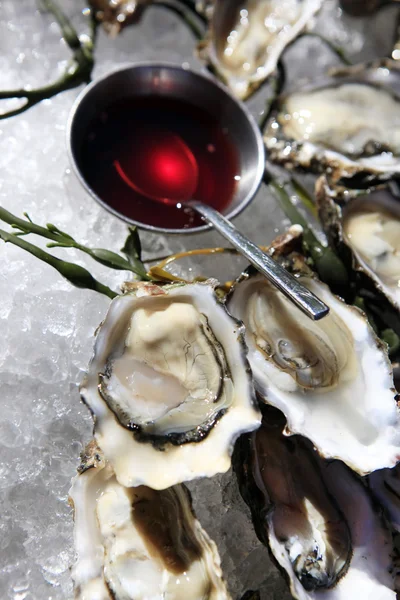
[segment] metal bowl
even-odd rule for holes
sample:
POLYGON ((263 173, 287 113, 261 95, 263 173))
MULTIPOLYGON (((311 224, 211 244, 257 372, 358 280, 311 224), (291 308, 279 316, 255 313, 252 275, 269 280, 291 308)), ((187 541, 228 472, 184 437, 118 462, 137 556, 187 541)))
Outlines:
POLYGON ((87 127, 94 118, 117 100, 138 96, 159 95, 188 102, 205 110, 218 119, 222 127, 227 127, 232 141, 238 149, 241 178, 236 187, 235 195, 224 213, 227 218, 234 218, 248 205, 255 195, 263 177, 265 165, 264 147, 261 133, 255 121, 244 104, 234 99, 224 87, 209 76, 202 75, 175 65, 159 63, 142 63, 114 71, 88 85, 74 103, 68 120, 67 131, 68 154, 73 168, 80 182, 89 194, 107 210, 127 222, 147 230, 155 232, 184 234, 205 231, 211 227, 207 225, 184 229, 173 229, 152 226, 129 218, 114 209, 95 193, 86 180, 79 166, 79 153, 87 127))

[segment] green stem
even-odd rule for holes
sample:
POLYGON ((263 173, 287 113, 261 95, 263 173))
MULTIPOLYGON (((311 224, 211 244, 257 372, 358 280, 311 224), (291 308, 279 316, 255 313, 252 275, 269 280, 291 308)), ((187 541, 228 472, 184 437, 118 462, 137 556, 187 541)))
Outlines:
POLYGON ((61 30, 62 35, 69 47, 73 50, 80 48, 81 44, 78 36, 70 21, 55 3, 51 0, 42 0, 42 3, 46 10, 53 15, 57 22, 61 30))
POLYGON ((73 285, 79 288, 90 289, 107 296, 112 299, 119 295, 94 278, 87 270, 80 266, 57 258, 51 255, 40 248, 24 240, 19 237, 0 229, 0 239, 7 243, 11 243, 26 251, 54 268, 66 279, 73 285))
MULTIPOLYGON (((48 245, 48 247, 55 247, 74 248, 85 253, 97 262, 109 268, 120 270, 124 270, 132 272, 143 280, 150 280, 144 267, 138 259, 134 265, 123 257, 118 254, 108 250, 96 248, 89 248, 77 242, 68 234, 60 230, 52 224, 48 224, 46 228, 38 225, 29 220, 19 218, 0 206, 0 220, 7 223, 24 234, 35 234, 50 240, 54 243, 48 245)), ((18 236, 19 234, 13 234, 18 236)))
POLYGON ((311 213, 314 217, 318 217, 317 209, 313 201, 307 191, 300 183, 295 177, 292 177, 290 181, 293 188, 296 194, 300 199, 302 203, 311 213))
POLYGON ((63 36, 66 42, 73 52, 73 57, 66 68, 65 73, 53 82, 47 85, 31 90, 23 89, 0 91, 0 99, 24 99, 27 101, 22 105, 4 113, 0 114, 0 120, 21 114, 41 101, 52 97, 62 92, 75 87, 81 84, 90 82, 92 69, 94 64, 93 53, 96 29, 93 17, 91 17, 90 41, 82 44, 77 34, 70 21, 52 0, 43 0, 44 6, 55 18, 60 27, 63 36))
MULTIPOLYGON (((46 228, 40 226, 34 223, 29 219, 22 219, 16 216, 4 208, 0 206, 0 220, 5 222, 14 227, 26 233, 31 233, 56 241, 60 241, 60 233, 56 233, 46 228)), ((70 238, 71 240, 74 238, 70 238)))
POLYGON ((348 284, 348 276, 347 271, 342 262, 329 246, 323 246, 317 238, 306 220, 297 209, 293 203, 283 184, 280 183, 267 172, 266 181, 277 199, 282 209, 293 224, 298 224, 302 226, 303 230, 304 251, 309 254, 313 261, 317 272, 321 280, 325 282, 332 287, 344 289, 348 284))
POLYGON ((313 246, 322 246, 310 228, 308 223, 291 201, 290 197, 286 190, 285 186, 269 175, 267 182, 270 188, 279 202, 279 203, 286 215, 292 223, 301 225, 304 231, 304 239, 313 246))

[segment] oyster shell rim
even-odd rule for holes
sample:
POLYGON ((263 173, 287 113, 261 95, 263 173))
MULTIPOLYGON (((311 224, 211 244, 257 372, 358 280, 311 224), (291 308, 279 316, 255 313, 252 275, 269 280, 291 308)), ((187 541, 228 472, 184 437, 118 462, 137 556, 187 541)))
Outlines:
MULTIPOLYGON (((381 191, 391 193, 389 185, 383 185, 373 188, 368 192, 359 190, 354 194, 345 194, 342 189, 331 186, 326 175, 321 175, 317 180, 315 186, 315 192, 318 215, 324 231, 330 243, 335 247, 345 263, 350 265, 351 269, 362 274, 370 280, 371 284, 379 293, 383 294, 388 301, 396 311, 400 311, 400 297, 398 301, 390 291, 390 287, 385 284, 375 272, 363 259, 355 249, 349 243, 343 228, 343 221, 345 214, 349 209, 351 203, 361 200, 360 196, 368 196, 369 193, 373 193, 381 191)), ((374 204, 373 198, 366 198, 366 202, 370 205, 374 204)), ((400 220, 400 202, 399 204, 399 222, 400 220)))
MULTIPOLYGON (((230 314, 225 305, 216 295, 214 289, 217 283, 214 279, 204 282, 186 285, 179 283, 161 287, 154 284, 138 283, 126 296, 164 295, 170 293, 179 295, 179 289, 191 287, 204 290, 207 303, 211 300, 234 327, 230 335, 234 337, 234 348, 229 348, 229 356, 236 357, 234 362, 239 360, 242 367, 239 374, 233 373, 244 396, 239 398, 237 389, 232 397, 235 401, 212 429, 197 442, 192 441, 176 446, 169 444, 163 449, 155 447, 150 443, 144 443, 136 440, 132 432, 122 427, 117 421, 105 402, 98 394, 97 386, 93 386, 93 366, 99 358, 96 354, 96 346, 85 377, 80 387, 82 401, 87 405, 94 419, 94 437, 112 466, 120 483, 126 487, 144 485, 157 489, 164 489, 172 485, 197 478, 225 472, 229 469, 234 442, 244 431, 251 431, 260 426, 261 416, 255 394, 250 366, 247 357, 247 347, 244 337, 244 325, 230 314), (213 461, 208 457, 207 450, 213 448, 213 461), (118 442, 111 441, 118 435, 118 442), (106 441, 106 435, 111 437, 106 441)), ((116 302, 125 296, 119 296, 111 302, 116 302)), ((107 316, 101 325, 103 329, 107 316)))
MULTIPOLYGON (((337 151, 312 142, 294 140, 286 137, 283 129, 277 118, 288 96, 298 93, 308 93, 325 89, 336 88, 344 84, 357 84, 370 85, 375 88, 383 90, 400 102, 400 66, 396 61, 386 58, 351 66, 331 69, 328 75, 323 76, 298 88, 288 90, 277 97, 272 104, 262 132, 265 145, 269 159, 287 169, 296 169, 302 172, 319 174, 328 172, 330 180, 334 183, 343 183, 349 187, 365 187, 369 188, 392 179, 400 178, 400 153, 396 155, 392 153, 392 157, 397 159, 397 164, 385 166, 361 164, 355 159, 337 151), (388 82, 387 71, 396 84, 392 88, 388 82)), ((360 156, 358 160, 374 160, 385 154, 384 151, 371 156, 360 156)))
MULTIPOLYGON (((310 440, 321 457, 327 459, 344 461, 347 466, 360 475, 364 476, 377 469, 394 466, 400 459, 400 446, 397 451, 393 450, 397 447, 392 443, 391 461, 387 457, 387 461, 365 467, 367 458, 363 456, 364 466, 356 465, 347 455, 345 459, 343 454, 326 450, 314 435, 310 435, 310 430, 304 427, 304 422, 298 418, 294 419, 289 410, 287 403, 283 408, 282 399, 273 392, 273 403, 269 397, 271 391, 267 385, 258 383, 253 365, 253 376, 257 394, 260 398, 265 398, 264 402, 282 411, 287 421, 285 436, 300 435, 310 440)), ((331 292, 330 288, 319 280, 317 276, 307 265, 303 255, 291 250, 290 246, 285 245, 281 249, 279 258, 285 266, 295 277, 304 276, 316 282, 341 306, 348 308, 363 324, 374 343, 375 347, 381 354, 387 369, 387 375, 392 376, 392 369, 390 360, 387 353, 387 344, 380 339, 369 324, 365 313, 357 307, 346 303, 343 299, 331 292)), ((260 276, 251 266, 236 279, 227 298, 228 308, 238 284, 245 283, 249 278, 260 276)), ((390 390, 393 394, 393 406, 391 410, 397 419, 397 424, 400 424, 400 406, 398 400, 398 395, 393 385, 390 390)), ((249 361, 252 349, 249 345, 249 361)), ((319 290, 313 290, 317 295, 319 290)), ((324 302, 329 303, 326 297, 324 302)), ((324 300, 324 295, 320 296, 324 300)))

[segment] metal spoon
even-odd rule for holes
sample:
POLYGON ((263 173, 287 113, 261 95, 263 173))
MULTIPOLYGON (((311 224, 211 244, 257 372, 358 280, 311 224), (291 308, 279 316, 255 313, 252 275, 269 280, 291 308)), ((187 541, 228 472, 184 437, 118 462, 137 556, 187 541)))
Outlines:
POLYGON ((114 165, 118 173, 125 183, 142 195, 159 203, 176 205, 179 201, 183 206, 188 206, 197 212, 209 223, 264 275, 311 319, 318 320, 328 314, 329 308, 287 271, 261 250, 249 239, 236 229, 232 223, 213 208, 197 200, 186 200, 182 197, 182 186, 179 178, 184 176, 184 194, 186 198, 192 197, 197 187, 199 173, 196 159, 190 149, 180 137, 170 132, 163 132, 162 146, 168 150, 165 156, 165 166, 160 162, 159 178, 149 182, 147 176, 139 170, 135 171, 135 182, 132 178, 132 173, 128 176, 119 162, 115 161, 114 165))

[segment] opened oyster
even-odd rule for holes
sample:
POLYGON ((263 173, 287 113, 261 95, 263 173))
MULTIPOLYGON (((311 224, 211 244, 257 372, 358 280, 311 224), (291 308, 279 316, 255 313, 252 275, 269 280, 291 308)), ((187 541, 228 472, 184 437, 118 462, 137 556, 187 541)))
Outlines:
POLYGON ((312 322, 263 277, 255 274, 245 274, 235 284, 227 305, 232 314, 243 321, 246 327, 246 339, 249 350, 248 356, 257 390, 265 402, 278 408, 285 414, 288 422, 285 434, 299 433, 312 441, 322 456, 329 458, 339 458, 360 474, 366 474, 376 469, 395 465, 400 455, 400 424, 391 369, 386 350, 375 335, 362 312, 346 304, 331 293, 328 287, 316 279, 305 266, 303 258, 294 253, 287 258, 287 265, 300 279, 301 283, 326 303, 330 309, 329 315, 320 321, 312 322))
POLYGON ((287 46, 309 25, 312 18, 322 6, 323 0, 230 0, 216 0, 211 14, 210 29, 207 40, 200 46, 200 57, 210 63, 237 97, 245 99, 260 86, 265 79, 274 72, 281 55, 287 46))
POLYGON ((344 464, 337 461, 329 463, 320 459, 307 441, 298 436, 287 438, 282 433, 285 421, 278 411, 266 410, 261 429, 250 436, 243 436, 238 443, 234 462, 243 498, 250 507, 256 532, 261 541, 268 546, 279 567, 286 572, 293 597, 299 600, 323 599, 328 600, 348 600, 356 597, 365 600, 392 600, 396 598, 391 570, 391 538, 373 504, 365 487, 344 464))
POLYGON ((121 484, 127 486, 148 485, 154 489, 164 489, 182 481, 227 471, 234 442, 241 433, 256 428, 260 421, 247 361, 242 325, 228 314, 215 295, 212 285, 207 283, 159 287, 152 284, 138 284, 136 291, 117 298, 112 303, 105 320, 98 332, 93 358, 81 390, 82 397, 95 416, 95 437, 121 484))
POLYGON ((336 196, 333 190, 329 186, 325 177, 321 177, 317 182, 316 191, 320 219, 331 244, 336 248, 345 261, 352 264, 353 268, 361 271, 371 279, 376 288, 383 292, 396 309, 400 311, 400 202, 398 198, 394 197, 389 188, 374 191, 367 195, 352 198, 347 195, 336 196))
POLYGON ((398 95, 400 76, 393 63, 386 61, 377 65, 338 70, 333 74, 331 79, 281 96, 264 130, 264 138, 270 159, 289 168, 298 167, 316 172, 326 171, 332 181, 343 180, 349 185, 369 186, 376 181, 387 180, 400 175, 400 99, 398 95), (376 106, 379 106, 379 118, 376 118, 376 106))
POLYGON ((72 571, 76 600, 144 600, 164 598, 170 600, 230 600, 222 575, 219 555, 215 544, 208 536, 194 516, 189 492, 184 486, 178 486, 162 491, 155 491, 147 487, 125 488, 118 483, 110 465, 106 463, 100 449, 92 442, 87 448, 79 474, 74 481, 70 492, 75 514, 75 525, 74 532, 77 561, 72 571))

